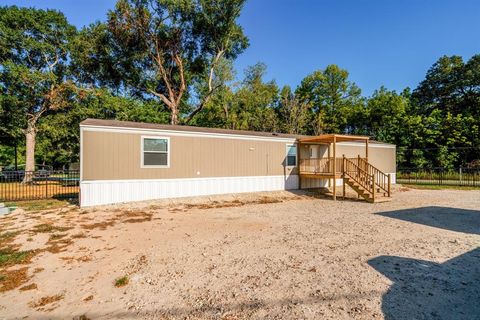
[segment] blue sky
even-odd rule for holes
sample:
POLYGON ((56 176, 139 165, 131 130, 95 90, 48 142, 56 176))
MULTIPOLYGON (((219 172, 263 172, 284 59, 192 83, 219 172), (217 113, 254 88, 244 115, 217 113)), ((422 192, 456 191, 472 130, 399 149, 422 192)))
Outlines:
MULTIPOLYGON (((466 60, 480 51, 480 1, 468 0, 291 0, 248 0, 239 22, 250 39, 251 46, 238 58, 235 64, 240 77, 245 67, 263 61, 268 67, 267 80, 275 79, 279 85, 297 86, 305 76, 317 69, 322 69, 329 64, 336 64, 350 72, 351 80, 358 84, 366 96, 382 85, 400 91, 407 86, 414 88, 424 77, 429 67, 442 55, 461 55, 466 60)), ((41 8, 54 8, 64 12, 70 22, 79 27, 97 20, 103 20, 108 9, 113 8, 115 0, 0 0, 3 5, 35 6, 41 8)))

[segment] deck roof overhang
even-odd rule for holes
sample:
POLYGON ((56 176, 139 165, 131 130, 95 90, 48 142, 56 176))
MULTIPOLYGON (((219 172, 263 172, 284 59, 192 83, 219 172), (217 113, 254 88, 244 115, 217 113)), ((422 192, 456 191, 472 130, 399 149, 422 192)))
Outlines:
POLYGON ((368 144, 369 137, 367 136, 348 135, 334 134, 325 134, 323 135, 315 136, 302 138, 298 139, 299 144, 300 143, 313 143, 330 144, 338 142, 350 142, 354 141, 367 142, 368 144))

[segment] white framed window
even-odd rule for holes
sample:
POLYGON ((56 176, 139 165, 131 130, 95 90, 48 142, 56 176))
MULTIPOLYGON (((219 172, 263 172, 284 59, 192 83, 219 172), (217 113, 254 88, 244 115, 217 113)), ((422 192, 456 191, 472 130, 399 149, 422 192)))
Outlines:
POLYGON ((297 164, 297 146, 293 144, 286 146, 286 166, 296 166, 297 164))
POLYGON ((170 137, 146 136, 141 136, 141 168, 169 168, 170 164, 170 137))

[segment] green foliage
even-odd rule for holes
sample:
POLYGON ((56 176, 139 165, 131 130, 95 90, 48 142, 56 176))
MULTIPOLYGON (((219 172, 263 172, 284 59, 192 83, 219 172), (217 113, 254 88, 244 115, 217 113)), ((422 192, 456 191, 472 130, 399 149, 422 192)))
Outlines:
POLYGON ((266 131, 274 132, 278 130, 277 120, 275 114, 274 107, 278 97, 278 87, 274 81, 264 82, 263 78, 266 72, 266 64, 259 63, 248 68, 245 72, 245 78, 240 87, 235 93, 234 100, 229 112, 229 116, 227 122, 227 126, 233 129, 245 130, 266 131))
POLYGON ((125 286, 129 283, 129 279, 128 276, 125 275, 125 276, 119 278, 115 280, 114 285, 116 287, 121 287, 125 286))
POLYGON ((301 101, 292 91, 290 87, 286 86, 282 90, 280 94, 280 100, 278 105, 277 110, 282 131, 291 134, 303 134, 307 132, 309 117, 309 105, 305 102, 301 101))
POLYGON ((78 43, 85 43, 90 34, 98 47, 84 50, 76 59, 90 69, 96 68, 101 72, 95 72, 105 83, 128 90, 132 95, 159 99, 171 112, 171 123, 178 124, 180 113, 187 113, 193 108, 195 113, 202 109, 216 89, 212 83, 221 59, 233 59, 248 46, 248 41, 236 21, 243 6, 244 0, 186 0, 182 1, 158 0, 135 1, 131 0, 119 0, 114 9, 108 13, 108 21, 106 26, 97 24, 84 31, 78 43), (200 92, 200 100, 198 106, 194 108, 187 104, 191 87, 194 82, 203 82, 207 84, 207 91, 200 92), (105 62, 109 66, 102 66, 105 62))
POLYGON ((65 200, 49 199, 45 200, 41 200, 21 201, 17 201, 9 203, 5 203, 7 207, 17 207, 21 208, 26 211, 37 211, 51 209, 61 208, 69 205, 69 202, 65 200))
POLYGON ((319 70, 314 72, 303 79, 296 92, 302 101, 310 104, 312 115, 312 130, 309 132, 314 134, 331 133, 346 133, 351 132, 350 121, 353 117, 363 105, 363 101, 361 95, 361 91, 355 84, 348 80, 349 73, 335 65, 328 65, 325 70, 319 70))
POLYGON ((49 111, 57 111, 68 107, 68 101, 74 93, 76 88, 67 75, 68 62, 69 41, 76 31, 74 27, 69 24, 62 13, 52 10, 39 10, 32 8, 11 7, 0 7, 0 98, 2 105, 0 112, 0 119, 3 125, 1 141, 11 138, 11 145, 19 145, 20 134, 22 130, 26 139, 26 170, 35 170, 35 146, 38 120, 49 111))
MULTIPOLYGON (((30 8, 20 8, 14 7, 0 7, 0 86, 2 98, 2 107, 8 108, 10 115, 14 114, 24 121, 32 117, 38 117, 49 108, 58 109, 64 106, 63 98, 70 93, 66 84, 66 74, 68 55, 68 49, 69 39, 75 34, 75 28, 69 24, 62 13, 52 10, 41 10, 30 8)), ((16 124, 22 126, 22 122, 16 124)))
POLYGON ((0 249, 0 267, 5 267, 28 262, 32 255, 32 251, 19 251, 15 250, 12 248, 2 248, 4 249, 0 249))
POLYGON ((370 97, 363 97, 358 86, 350 80, 348 71, 333 64, 306 76, 297 88, 283 87, 281 91, 274 80, 265 80, 266 65, 259 63, 246 69, 243 80, 236 82, 233 60, 248 47, 248 41, 237 21, 245 0, 119 0, 113 10, 109 11, 105 22, 98 22, 77 31, 59 11, 0 6, 0 165, 14 164, 14 146, 19 150, 19 164, 25 163, 25 135, 32 131, 37 140, 36 151, 37 162, 52 165, 57 168, 79 160, 79 123, 86 118, 113 119, 159 123, 182 123, 200 126, 300 134, 351 133, 367 135, 376 140, 395 144, 397 148, 397 163, 399 167, 440 167, 453 168, 480 160, 480 55, 473 56, 466 62, 459 56, 441 57, 428 71, 423 81, 411 93, 409 88, 400 93, 381 87, 370 97))
POLYGON ((414 148, 419 150, 413 150, 412 157, 421 161, 423 165, 436 166, 450 168, 460 165, 465 165, 472 161, 480 158, 480 55, 475 55, 466 64, 460 56, 442 57, 428 70, 425 78, 414 91, 412 95, 413 112, 422 118, 421 128, 417 144, 414 148))

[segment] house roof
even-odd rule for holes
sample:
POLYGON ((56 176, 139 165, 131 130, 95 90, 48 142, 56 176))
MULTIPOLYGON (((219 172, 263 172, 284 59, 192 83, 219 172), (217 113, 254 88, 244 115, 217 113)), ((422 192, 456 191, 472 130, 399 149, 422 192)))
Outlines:
POLYGON ((349 135, 335 134, 323 134, 323 135, 307 137, 303 138, 299 138, 299 142, 302 143, 315 142, 319 143, 323 143, 344 142, 353 142, 362 141, 364 142, 369 140, 368 136, 349 135))
POLYGON ((158 130, 163 130, 187 132, 211 133, 216 134, 244 135, 249 136, 268 137, 277 138, 298 139, 308 137, 304 135, 299 135, 278 133, 240 130, 236 130, 217 128, 198 127, 194 126, 178 125, 160 124, 137 122, 113 120, 90 119, 86 119, 79 124, 83 126, 98 126, 105 127, 128 128, 158 130))
MULTIPOLYGON (((299 135, 270 132, 265 132, 241 130, 235 130, 219 128, 213 128, 179 125, 160 124, 128 121, 111 120, 93 119, 89 118, 80 123, 81 126, 107 127, 114 128, 125 128, 151 130, 163 130, 184 132, 221 134, 232 135, 238 135, 258 137, 266 137, 275 138, 294 139, 305 143, 312 138, 312 142, 319 142, 314 140, 323 138, 328 139, 335 136, 331 134, 316 136, 299 135)), ((351 141, 358 141, 368 139, 368 137, 362 136, 340 135, 335 135, 337 137, 341 137, 336 142, 351 141)), ((387 144, 386 143, 369 140, 370 143, 387 144)))

